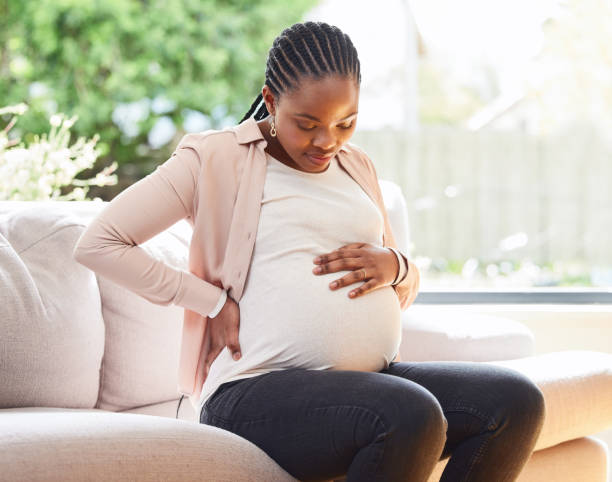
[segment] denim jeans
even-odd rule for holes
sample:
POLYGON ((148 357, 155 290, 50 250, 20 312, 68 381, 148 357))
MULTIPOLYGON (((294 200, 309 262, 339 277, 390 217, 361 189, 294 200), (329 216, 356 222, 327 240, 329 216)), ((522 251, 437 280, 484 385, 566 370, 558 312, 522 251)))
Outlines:
POLYGON ((359 481, 426 481, 439 460, 450 457, 440 481, 504 482, 515 480, 530 457, 543 424, 545 409, 542 392, 529 378, 515 370, 477 362, 455 361, 422 361, 418 362, 391 362, 388 368, 379 372, 290 368, 222 384, 205 404, 200 415, 200 423, 211 425, 233 432, 257 445, 291 475, 301 481, 328 480, 345 476, 348 482, 359 481))

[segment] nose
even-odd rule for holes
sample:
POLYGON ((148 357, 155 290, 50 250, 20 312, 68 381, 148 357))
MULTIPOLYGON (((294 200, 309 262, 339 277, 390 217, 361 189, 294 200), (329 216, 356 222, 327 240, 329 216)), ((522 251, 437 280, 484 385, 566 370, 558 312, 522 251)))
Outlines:
POLYGON ((336 144, 336 140, 332 134, 326 129, 322 129, 324 130, 319 131, 313 141, 313 146, 314 146, 322 151, 329 151, 333 149, 336 144))

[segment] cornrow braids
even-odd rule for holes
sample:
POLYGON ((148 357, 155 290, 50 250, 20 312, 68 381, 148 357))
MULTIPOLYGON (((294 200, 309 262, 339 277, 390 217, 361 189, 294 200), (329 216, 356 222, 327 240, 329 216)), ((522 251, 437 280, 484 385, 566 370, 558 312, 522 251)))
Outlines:
MULTIPOLYGON (((360 64, 356 50, 349 36, 341 31, 338 27, 322 22, 309 22, 297 23, 283 30, 279 36, 274 40, 266 61, 265 83, 276 97, 297 88, 301 79, 306 76, 318 79, 334 74, 354 78, 359 84, 361 81, 360 64)), ((264 119, 269 114, 261 93, 257 97, 240 123, 253 116, 257 120, 264 119)))

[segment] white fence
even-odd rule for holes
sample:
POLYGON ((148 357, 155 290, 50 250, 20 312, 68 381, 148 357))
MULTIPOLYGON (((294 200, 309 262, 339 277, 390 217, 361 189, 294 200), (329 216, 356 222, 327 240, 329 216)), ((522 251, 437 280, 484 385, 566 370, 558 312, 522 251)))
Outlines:
POLYGON ((487 262, 531 260, 539 265, 560 260, 600 266, 612 266, 612 158, 603 143, 589 133, 543 138, 517 132, 469 131, 448 127, 422 127, 419 133, 406 134, 396 131, 356 132, 351 141, 363 148, 374 162, 379 178, 393 180, 401 186, 408 204, 411 240, 415 245, 411 255, 464 261, 471 257, 487 262))

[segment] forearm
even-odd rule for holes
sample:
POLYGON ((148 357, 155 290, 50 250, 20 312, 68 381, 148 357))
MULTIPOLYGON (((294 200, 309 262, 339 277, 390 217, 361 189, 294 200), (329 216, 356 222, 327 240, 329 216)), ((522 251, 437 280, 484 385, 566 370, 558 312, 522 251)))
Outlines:
POLYGON ((206 315, 213 311, 224 291, 189 272, 177 269, 152 256, 140 246, 130 244, 118 231, 117 226, 102 219, 96 219, 87 228, 76 243, 73 254, 75 260, 105 278, 137 294, 155 304, 164 305, 175 304, 199 313, 206 315))

